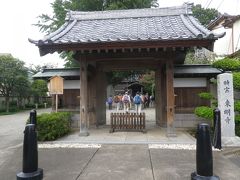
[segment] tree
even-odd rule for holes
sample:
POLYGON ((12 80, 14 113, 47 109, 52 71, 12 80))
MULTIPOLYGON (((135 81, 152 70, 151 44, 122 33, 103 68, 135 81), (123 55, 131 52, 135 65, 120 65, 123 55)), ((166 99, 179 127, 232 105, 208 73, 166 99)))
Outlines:
MULTIPOLYGON (((43 14, 39 16, 39 20, 37 24, 34 24, 40 28, 40 31, 45 32, 48 34, 56 30, 63 24, 64 24, 67 11, 67 10, 80 11, 100 11, 104 10, 125 9, 147 8, 153 7, 157 7, 158 5, 157 0, 55 0, 51 5, 53 9, 53 16, 50 16, 46 14, 43 14)), ((65 60, 65 67, 79 67, 79 65, 72 57, 72 52, 68 53, 64 52, 59 56, 65 60)))
POLYGON ((41 102, 39 103, 42 103, 42 97, 46 96, 48 91, 47 82, 44 80, 35 80, 32 84, 31 86, 33 95, 34 95, 35 102, 37 103, 41 102))
MULTIPOLYGON (((212 53, 206 49, 200 50, 195 48, 194 50, 189 50, 186 56, 184 64, 211 64, 211 61, 215 58, 215 54, 213 53, 212 53)), ((204 9, 200 4, 196 4, 198 5, 193 6, 192 10, 193 12, 193 16, 198 19, 201 24, 205 26, 206 26, 213 20, 218 17, 220 13, 215 9, 211 8, 208 8, 204 9)))
POLYGON ((155 84, 155 72, 153 71, 149 71, 144 74, 142 76, 139 81, 144 87, 144 90, 150 94, 154 95, 152 94, 154 94, 155 84))
POLYGON ((28 77, 24 76, 19 76, 18 78, 18 82, 14 88, 13 92, 13 96, 17 98, 17 102, 18 108, 22 107, 23 109, 25 106, 25 104, 23 102, 24 99, 32 97, 31 96, 31 84, 29 80, 28 81, 28 77))
POLYGON ((27 83, 28 79, 27 81, 28 74, 27 70, 24 66, 24 62, 21 61, 17 59, 10 55, 0 55, 0 73, 1 71, 0 78, 0 92, 5 98, 6 112, 9 112, 9 105, 10 97, 18 93, 19 88, 17 87, 21 87, 21 83, 27 83))
POLYGON ((51 64, 47 63, 49 64, 37 65, 31 64, 28 68, 28 69, 33 75, 47 68, 54 68, 57 66, 53 64, 51 64))
POLYGON ((198 4, 194 6, 193 6, 192 10, 194 18, 195 17, 199 20, 202 25, 206 26, 213 20, 218 17, 220 13, 215 9, 213 8, 208 8, 204 9, 200 4, 198 4))

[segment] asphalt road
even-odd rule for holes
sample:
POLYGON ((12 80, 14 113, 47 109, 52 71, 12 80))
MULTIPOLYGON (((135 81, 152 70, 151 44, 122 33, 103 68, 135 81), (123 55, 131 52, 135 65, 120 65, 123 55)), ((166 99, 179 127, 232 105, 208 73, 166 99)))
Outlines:
MULTIPOLYGON (((25 126, 27 118, 28 119, 30 111, 26 111, 18 113, 12 115, 8 115, 0 116, 0 167, 7 159, 10 156, 14 153, 15 149, 21 146, 22 146, 23 140, 23 133, 25 126)), ((50 109, 41 109, 36 111, 39 114, 46 112, 50 112, 52 110, 50 109)))

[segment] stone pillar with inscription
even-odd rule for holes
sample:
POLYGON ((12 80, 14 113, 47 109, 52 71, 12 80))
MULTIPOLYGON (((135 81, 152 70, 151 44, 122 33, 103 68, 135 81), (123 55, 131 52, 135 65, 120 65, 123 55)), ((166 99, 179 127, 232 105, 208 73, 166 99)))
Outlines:
POLYGON ((228 145, 233 145, 235 142, 235 138, 238 139, 235 135, 235 120, 234 116, 235 116, 234 112, 234 108, 233 85, 233 78, 232 74, 227 72, 228 73, 224 73, 217 76, 218 102, 218 108, 220 109, 221 113, 221 132, 223 145, 227 146, 228 145))

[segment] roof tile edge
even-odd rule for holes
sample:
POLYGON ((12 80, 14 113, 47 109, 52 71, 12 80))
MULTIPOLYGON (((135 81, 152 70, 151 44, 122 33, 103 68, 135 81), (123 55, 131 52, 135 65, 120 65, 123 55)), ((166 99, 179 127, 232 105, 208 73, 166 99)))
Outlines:
POLYGON ((192 14, 192 3, 185 3, 181 6, 166 7, 160 8, 155 8, 135 9, 118 10, 98 11, 68 11, 66 17, 66 21, 73 20, 82 20, 80 21, 87 20, 107 19, 132 18, 146 17, 163 16, 170 16, 184 14, 192 14))

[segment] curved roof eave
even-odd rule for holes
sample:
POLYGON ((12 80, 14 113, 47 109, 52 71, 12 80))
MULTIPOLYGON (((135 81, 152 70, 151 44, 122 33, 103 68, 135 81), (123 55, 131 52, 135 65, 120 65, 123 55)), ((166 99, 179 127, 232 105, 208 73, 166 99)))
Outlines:
POLYGON ((95 44, 122 43, 151 42, 166 42, 195 40, 204 41, 213 41, 225 35, 223 34, 215 34, 204 27, 193 17, 188 5, 183 5, 185 6, 154 9, 142 9, 109 11, 93 12, 74 12, 70 11, 67 16, 65 24, 60 27, 59 29, 40 40, 35 40, 29 39, 30 42, 38 46, 40 51, 40 56, 49 53, 60 50, 60 51, 67 50, 62 47, 79 45, 80 46, 95 44), (117 29, 114 30, 118 24, 114 20, 119 20, 119 17, 124 24, 123 28, 128 25, 132 28, 131 20, 134 19, 138 23, 145 23, 154 22, 151 27, 147 26, 148 29, 141 32, 138 28, 126 30, 117 29), (143 11, 147 13, 144 16, 139 13, 143 11), (172 32, 170 32, 172 22, 174 26, 172 32), (105 31, 102 26, 106 26, 105 31), (161 30, 162 25, 165 25, 161 30), (115 12, 122 12, 119 14, 115 12), (84 19, 85 16, 88 19, 84 19), (135 33, 135 36, 131 36, 135 33), (114 38, 111 37, 112 34, 114 38), (56 48, 61 46, 61 48, 56 48))

